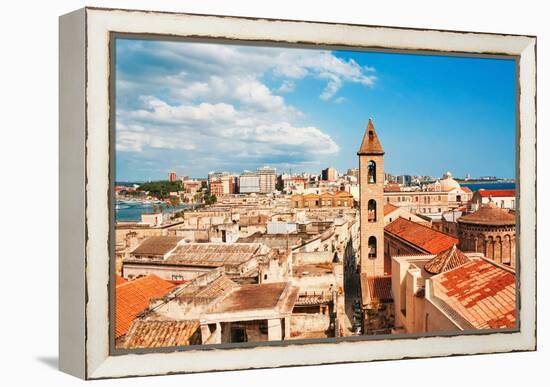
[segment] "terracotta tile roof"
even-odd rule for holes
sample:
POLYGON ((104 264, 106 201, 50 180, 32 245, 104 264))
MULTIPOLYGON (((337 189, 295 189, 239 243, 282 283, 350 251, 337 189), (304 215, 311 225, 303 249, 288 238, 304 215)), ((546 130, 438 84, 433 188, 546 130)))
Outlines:
POLYGON ((467 193, 471 193, 472 191, 469 187, 465 186, 461 186, 462 191, 466 192, 467 193))
POLYGON ((384 216, 385 216, 391 213, 399 208, 400 207, 390 204, 384 204, 383 213, 384 211, 384 216))
POLYGON ((362 297, 363 303, 366 304, 373 301, 388 302, 393 300, 391 280, 391 276, 368 276, 367 273, 361 273, 360 277, 362 297))
POLYGON ((166 263, 173 264, 218 267, 226 265, 237 265, 246 262, 254 257, 260 249, 260 244, 256 243, 188 243, 179 246, 172 252, 166 260, 166 263))
POLYGON ((127 280, 121 276, 117 274, 115 274, 115 286, 117 286, 123 284, 127 282, 127 280))
POLYGON ((143 255, 159 255, 163 256, 175 248, 179 242, 183 239, 182 237, 168 236, 153 236, 146 239, 130 253, 132 254, 143 255))
POLYGON ((125 339, 124 347, 129 349, 136 348, 153 348, 182 346, 200 344, 200 336, 192 337, 196 332, 200 334, 199 325, 199 321, 195 320, 173 321, 175 320, 161 321, 136 319, 132 325, 125 339))
POLYGON ((229 295, 222 300, 209 311, 209 313, 218 313, 247 311, 259 309, 280 309, 281 312, 286 311, 290 313, 298 297, 298 292, 299 288, 292 286, 286 282, 284 283, 252 284, 242 285, 233 290, 229 295))
POLYGON ((453 269, 466 263, 470 262, 470 259, 460 250, 456 248, 456 245, 452 245, 454 246, 438 254, 424 265, 424 269, 428 272, 432 274, 439 274, 453 269))
POLYGON ((116 286, 115 293, 115 334, 117 338, 126 334, 136 316, 148 307, 151 299, 161 297, 167 294, 175 285, 162 279, 155 275, 150 275, 116 286))
POLYGON ((491 190, 481 189, 477 191, 481 197, 515 197, 515 190, 513 189, 495 189, 491 190))
POLYGON ((426 226, 400 217, 386 226, 384 230, 388 233, 398 237, 410 243, 431 254, 437 254, 448 249, 454 245, 458 244, 458 239, 426 226))
POLYGON ((515 275, 513 271, 502 267, 486 259, 475 259, 457 268, 431 278, 434 296, 442 301, 470 325, 477 329, 512 328, 516 326, 516 310, 515 275))
POLYGON ((458 222, 463 223, 475 224, 488 225, 515 225, 516 221, 515 215, 514 215, 507 209, 499 208, 492 204, 488 204, 481 207, 473 213, 463 216, 458 219, 458 222))
POLYGON ((371 119, 369 119, 367 127, 359 150, 357 154, 360 155, 383 155, 384 153, 383 149, 380 142, 371 119))

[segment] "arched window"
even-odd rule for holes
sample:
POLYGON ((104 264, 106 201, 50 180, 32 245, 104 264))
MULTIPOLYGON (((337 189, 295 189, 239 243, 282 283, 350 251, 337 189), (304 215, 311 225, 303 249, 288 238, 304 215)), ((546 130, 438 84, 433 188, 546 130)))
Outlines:
POLYGON ((367 176, 367 183, 370 184, 376 183, 376 164, 374 161, 370 160, 368 163, 367 176))
POLYGON ((368 240, 368 257, 371 258, 376 258, 377 254, 377 242, 375 237, 374 236, 370 236, 368 240))
POLYGON ((371 198, 368 202, 368 222, 376 222, 377 218, 376 205, 376 201, 372 199, 371 198))

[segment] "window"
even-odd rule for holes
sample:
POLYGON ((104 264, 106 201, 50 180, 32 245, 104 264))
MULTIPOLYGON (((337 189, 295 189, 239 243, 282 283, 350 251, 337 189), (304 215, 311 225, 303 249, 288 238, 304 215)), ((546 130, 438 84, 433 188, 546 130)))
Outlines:
POLYGON ((368 240, 368 257, 371 258, 376 258, 377 254, 377 242, 375 237, 374 236, 370 236, 368 240))
POLYGON ((368 222, 376 222, 377 218, 376 203, 376 201, 372 199, 371 198, 368 202, 368 222))
POLYGON ((368 163, 367 174, 367 183, 370 184, 376 183, 376 164, 374 161, 370 160, 368 163))

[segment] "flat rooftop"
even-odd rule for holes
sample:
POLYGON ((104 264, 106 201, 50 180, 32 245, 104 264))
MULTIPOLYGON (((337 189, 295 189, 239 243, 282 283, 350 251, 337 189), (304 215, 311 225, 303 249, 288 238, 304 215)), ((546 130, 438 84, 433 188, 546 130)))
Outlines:
POLYGON ((166 259, 166 264, 173 264, 195 266, 218 267, 226 265, 237 265, 246 262, 254 257, 260 251, 261 245, 257 243, 189 243, 178 246, 166 259))
POLYGON ((295 277, 310 276, 320 276, 329 274, 333 274, 334 270, 334 263, 325 263, 314 264, 296 265, 293 266, 293 274, 295 277))
POLYGON ((235 289, 208 313, 222 313, 248 311, 260 309, 275 309, 282 313, 290 313, 295 303, 298 296, 298 288, 292 286, 288 283, 282 283, 258 284, 242 285, 235 289))

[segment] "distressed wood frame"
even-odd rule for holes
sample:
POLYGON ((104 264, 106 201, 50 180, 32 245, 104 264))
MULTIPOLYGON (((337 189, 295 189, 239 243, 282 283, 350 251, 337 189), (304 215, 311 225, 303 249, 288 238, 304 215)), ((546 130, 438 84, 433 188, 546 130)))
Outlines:
POLYGON ((60 370, 87 379, 290 366, 453 355, 536 350, 536 37, 527 36, 309 22, 91 8, 85 8, 60 17, 60 313, 60 370), (174 37, 235 40, 254 42, 354 48, 358 49, 442 53, 449 55, 503 55, 515 57, 518 68, 517 121, 517 178, 521 183, 517 189, 519 201, 518 233, 521 237, 519 245, 519 330, 498 333, 426 336, 403 335, 395 338, 350 340, 301 344, 286 342, 282 345, 258 345, 254 347, 175 350, 143 353, 114 354, 110 344, 110 236, 111 220, 110 197, 112 145, 110 141, 110 40, 113 33, 143 34, 174 37))

